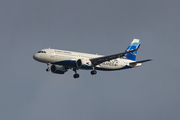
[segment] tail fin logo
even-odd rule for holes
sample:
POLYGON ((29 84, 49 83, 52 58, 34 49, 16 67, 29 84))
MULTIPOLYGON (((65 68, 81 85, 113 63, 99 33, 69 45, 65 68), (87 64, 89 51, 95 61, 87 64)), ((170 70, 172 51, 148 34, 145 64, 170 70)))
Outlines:
MULTIPOLYGON (((131 52, 130 54, 137 55, 137 51, 133 51, 135 52, 131 52)), ((127 52, 131 50, 132 50, 134 49, 130 49, 126 50, 127 52)))
MULTIPOLYGON (((131 50, 138 49, 140 47, 141 43, 140 41, 139 43, 139 39, 134 39, 131 43, 126 50, 126 52, 131 50)), ((135 61, 137 53, 137 51, 133 51, 135 52, 128 53, 122 58, 133 60, 135 61)))

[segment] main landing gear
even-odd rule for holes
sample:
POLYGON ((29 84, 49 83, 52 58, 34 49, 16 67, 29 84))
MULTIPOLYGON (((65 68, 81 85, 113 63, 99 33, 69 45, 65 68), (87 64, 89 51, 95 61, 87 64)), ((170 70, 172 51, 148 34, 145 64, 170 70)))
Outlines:
POLYGON ((97 74, 97 71, 96 70, 92 70, 91 73, 91 75, 93 75, 97 74))
POLYGON ((75 78, 79 78, 79 76, 81 75, 77 74, 77 72, 75 68, 72 70, 76 73, 72 76, 75 78))
MULTIPOLYGON (((77 69, 73 68, 72 70, 76 73, 72 76, 75 78, 79 78, 80 75, 77 73, 77 69)), ((93 75, 97 74, 97 71, 93 68, 92 72, 91 70, 91 75, 93 75)))
POLYGON ((91 75, 93 75, 97 74, 97 72, 94 68, 94 66, 92 72, 91 70, 91 75))
POLYGON ((48 68, 46 70, 47 72, 50 71, 50 65, 52 64, 48 63, 47 64, 48 68))

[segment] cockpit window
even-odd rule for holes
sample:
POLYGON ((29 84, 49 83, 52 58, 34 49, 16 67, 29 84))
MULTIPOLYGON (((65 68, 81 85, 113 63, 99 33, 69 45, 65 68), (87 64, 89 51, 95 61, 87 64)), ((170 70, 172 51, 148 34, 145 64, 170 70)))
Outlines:
POLYGON ((38 53, 47 53, 44 51, 38 51, 38 53))

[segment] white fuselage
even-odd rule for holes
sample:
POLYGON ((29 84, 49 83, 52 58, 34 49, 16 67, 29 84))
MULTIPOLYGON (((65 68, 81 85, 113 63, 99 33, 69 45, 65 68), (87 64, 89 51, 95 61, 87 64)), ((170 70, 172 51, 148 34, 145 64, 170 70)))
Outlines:
MULTIPOLYGON (((94 58, 103 57, 103 55, 90 54, 77 52, 69 51, 54 49, 42 49, 43 52, 39 52, 34 55, 33 58, 38 61, 44 63, 51 63, 51 64, 67 66, 67 67, 71 68, 75 67, 75 64, 78 59, 88 59, 94 58)), ((118 59, 109 60, 111 61, 104 62, 100 64, 95 66, 95 69, 100 70, 119 70, 124 69, 131 68, 139 66, 141 66, 141 63, 136 64, 135 66, 129 65, 130 62, 134 62, 134 61, 126 59, 120 58, 116 58, 118 59)), ((87 65, 86 65, 83 67, 79 69, 91 69, 93 68, 87 65)))

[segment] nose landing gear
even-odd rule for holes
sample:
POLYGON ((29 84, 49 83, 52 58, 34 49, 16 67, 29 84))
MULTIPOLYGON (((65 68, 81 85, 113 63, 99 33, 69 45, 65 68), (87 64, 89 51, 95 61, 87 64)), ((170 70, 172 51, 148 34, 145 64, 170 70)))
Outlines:
POLYGON ((48 68, 46 70, 47 72, 50 71, 50 65, 52 64, 48 63, 47 64, 48 68))

